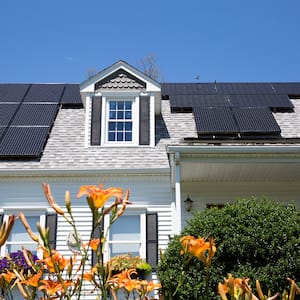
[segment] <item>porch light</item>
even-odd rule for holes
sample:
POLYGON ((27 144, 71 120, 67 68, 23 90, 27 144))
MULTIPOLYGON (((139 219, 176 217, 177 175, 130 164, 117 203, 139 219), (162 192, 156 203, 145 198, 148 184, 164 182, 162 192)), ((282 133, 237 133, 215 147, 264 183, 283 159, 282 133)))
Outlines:
POLYGON ((190 212, 192 207, 193 202, 194 201, 190 199, 189 194, 186 199, 185 201, 184 199, 185 210, 188 212, 190 212))

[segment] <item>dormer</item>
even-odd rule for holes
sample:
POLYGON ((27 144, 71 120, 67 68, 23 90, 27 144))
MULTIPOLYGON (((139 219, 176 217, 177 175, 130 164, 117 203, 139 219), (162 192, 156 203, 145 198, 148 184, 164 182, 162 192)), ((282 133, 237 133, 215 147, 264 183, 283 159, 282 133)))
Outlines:
POLYGON ((161 91, 160 84, 135 68, 123 61, 118 61, 117 63, 91 77, 80 85, 80 89, 85 107, 86 111, 86 147, 97 146, 149 146, 154 147, 155 143, 155 115, 160 114, 161 98, 161 91))

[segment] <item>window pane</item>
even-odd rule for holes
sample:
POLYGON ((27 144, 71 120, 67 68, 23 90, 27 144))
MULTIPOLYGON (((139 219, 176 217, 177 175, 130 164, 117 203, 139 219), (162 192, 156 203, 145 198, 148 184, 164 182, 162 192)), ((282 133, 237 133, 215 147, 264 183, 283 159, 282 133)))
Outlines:
POLYGON ((117 125, 117 130, 119 131, 123 131, 124 127, 124 123, 122 122, 118 122, 117 125))
POLYGON ((112 244, 110 248, 111 249, 110 253, 110 257, 117 256, 115 255, 127 254, 129 253, 133 255, 131 256, 137 256, 141 253, 139 253, 140 248, 140 244, 138 243, 128 244, 130 243, 125 244, 125 243, 123 244, 112 244))
POLYGON ((116 119, 116 111, 110 111, 109 114, 109 118, 112 119, 116 119))
POLYGON ((110 109, 111 110, 115 110, 116 108, 116 101, 110 101, 109 103, 110 107, 109 105, 110 109))
POLYGON ((33 244, 34 243, 30 244, 25 244, 21 243, 23 244, 13 244, 7 245, 7 249, 8 253, 14 252, 18 252, 17 251, 22 249, 22 247, 23 245, 25 249, 29 250, 34 254, 38 253, 37 252, 38 243, 37 245, 37 243, 33 244))
POLYGON ((116 127, 116 122, 109 122, 109 131, 114 131, 116 127))
POLYGON ((125 141, 132 141, 132 133, 130 132, 125 132, 125 141))
MULTIPOLYGON (((17 219, 14 224, 13 228, 7 241, 10 242, 19 242, 21 245, 23 241, 32 241, 32 240, 26 231, 22 222, 18 219, 17 219)), ((26 216, 26 218, 33 232, 37 235, 39 235, 37 230, 36 227, 36 223, 40 221, 40 220, 39 216, 26 216)))
POLYGON ((132 102, 130 101, 126 101, 125 104, 125 109, 127 110, 131 110, 132 106, 132 102))
POLYGON ((121 219, 120 217, 112 226, 110 230, 110 241, 139 241, 141 237, 140 236, 140 217, 139 215, 133 216, 129 216, 123 215, 121 219))
POLYGON ((132 122, 125 122, 125 130, 128 131, 132 131, 132 122))
POLYGON ((115 141, 115 133, 113 132, 109 132, 108 136, 108 140, 111 141, 115 141))
POLYGON ((118 110, 123 110, 124 108, 124 101, 119 101, 118 100, 117 105, 118 110))
POLYGON ((131 119, 132 118, 132 114, 131 111, 125 111, 125 119, 131 119))
POLYGON ((123 119, 124 119, 124 112, 122 111, 118 111, 117 114, 117 119, 120 119, 118 120, 123 119))
POLYGON ((123 132, 117 132, 117 141, 123 141, 123 132))

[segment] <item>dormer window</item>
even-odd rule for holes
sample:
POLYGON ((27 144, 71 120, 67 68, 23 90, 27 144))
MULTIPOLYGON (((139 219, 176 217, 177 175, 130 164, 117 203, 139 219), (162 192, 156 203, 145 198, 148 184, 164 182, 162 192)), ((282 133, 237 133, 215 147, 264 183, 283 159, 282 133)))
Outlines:
POLYGON ((134 126, 133 113, 135 104, 133 100, 125 99, 127 100, 119 99, 107 100, 107 121, 106 125, 107 131, 106 142, 110 143, 114 142, 125 143, 132 143, 134 140, 134 126))
POLYGON ((84 96, 87 116, 86 139, 86 147, 93 146, 99 146, 103 147, 108 146, 146 146, 155 147, 155 115, 160 113, 160 85, 155 81, 123 61, 119 62, 90 78, 85 82, 81 84, 81 92, 84 96))

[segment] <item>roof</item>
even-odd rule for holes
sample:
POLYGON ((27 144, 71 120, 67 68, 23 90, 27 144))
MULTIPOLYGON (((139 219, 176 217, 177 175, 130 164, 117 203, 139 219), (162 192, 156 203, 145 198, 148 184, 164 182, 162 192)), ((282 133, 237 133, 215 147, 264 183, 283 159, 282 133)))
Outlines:
POLYGON ((282 140, 283 136, 282 133, 286 124, 279 121, 286 118, 294 118, 297 113, 292 99, 296 99, 300 98, 300 83, 218 83, 164 83, 161 85, 162 91, 162 98, 169 101, 170 108, 172 113, 192 113, 196 127, 196 135, 187 132, 186 139, 207 140, 222 140, 226 139, 243 141, 246 140, 258 140, 275 139, 282 140))
POLYGON ((167 146, 176 145, 192 146, 197 144, 206 145, 248 145, 268 145, 286 147, 293 145, 300 145, 300 83, 162 83, 162 102, 161 115, 156 116, 156 142, 155 147, 101 147, 97 146, 85 147, 85 114, 80 97, 78 85, 56 84, 37 85, 33 84, 0 84, 0 141, 2 157, 0 154, 0 171, 13 173, 40 172, 45 174, 76 171, 80 173, 105 172, 136 172, 165 173, 170 171, 167 146), (234 121, 233 125, 236 132, 232 135, 227 132, 216 137, 215 133, 199 134, 202 125, 196 119, 203 114, 210 120, 209 113, 215 114, 213 110, 226 111, 235 120, 240 116, 241 122, 234 121), (251 132, 251 136, 240 132, 241 123, 246 128, 248 124, 243 123, 246 119, 241 115, 247 109, 248 116, 257 111, 268 122, 262 125, 254 124, 258 128, 258 132, 251 132), (28 143, 21 142, 27 135, 26 130, 30 131, 28 143), (31 139, 36 136, 40 137, 38 145, 31 139), (17 137, 15 147, 11 141, 17 137), (260 131, 267 125, 267 132, 260 131), (13 149, 20 152, 9 152, 13 149), (233 103, 243 103, 238 106, 233 103), (263 101, 264 105, 257 104, 263 101), (25 150, 29 150, 30 155, 25 150))

